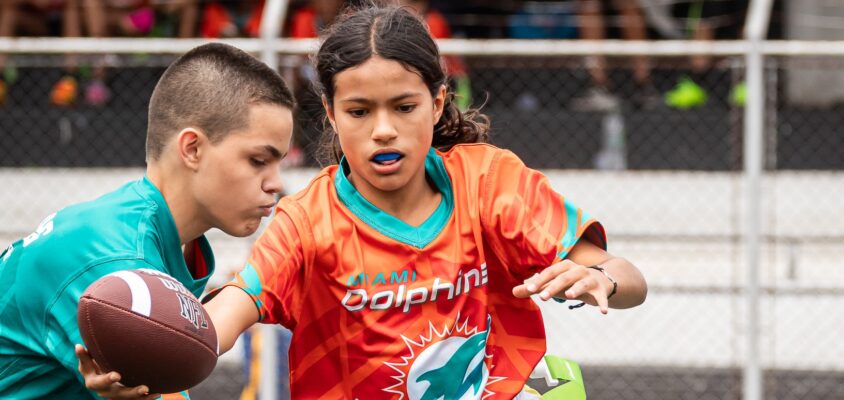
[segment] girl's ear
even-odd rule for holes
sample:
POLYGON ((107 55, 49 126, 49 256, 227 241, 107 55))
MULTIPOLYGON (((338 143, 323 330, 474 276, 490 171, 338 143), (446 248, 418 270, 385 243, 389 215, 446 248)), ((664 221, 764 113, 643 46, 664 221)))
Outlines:
POLYGON ((434 114, 433 123, 435 124, 439 121, 441 116, 442 116, 445 105, 445 101, 447 93, 447 89, 445 85, 441 85, 434 98, 433 97, 434 114))
POLYGON ((321 95, 322 104, 326 112, 326 115, 335 133, 337 132, 337 131, 333 109, 330 104, 329 104, 325 95, 321 95))

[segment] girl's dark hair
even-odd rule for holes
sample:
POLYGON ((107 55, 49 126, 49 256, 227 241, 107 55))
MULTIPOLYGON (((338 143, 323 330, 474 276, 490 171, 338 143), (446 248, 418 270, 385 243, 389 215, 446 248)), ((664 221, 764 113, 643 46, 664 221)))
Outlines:
MULTIPOLYGON (((369 5, 364 8, 347 10, 324 34, 323 41, 315 58, 318 80, 318 89, 327 100, 329 106, 333 108, 333 97, 335 93, 335 76, 341 72, 364 63, 375 55, 398 62, 411 71, 419 74, 433 97, 448 80, 437 45, 431 36, 425 23, 411 11, 403 7, 369 5)), ((457 144, 466 143, 487 142, 489 134, 489 119, 477 109, 470 109, 462 113, 455 104, 453 92, 448 89, 445 100, 443 114, 434 127, 432 146, 444 152, 457 144)), ((337 163, 343 154, 331 125, 326 122, 317 156, 322 163, 337 163)))

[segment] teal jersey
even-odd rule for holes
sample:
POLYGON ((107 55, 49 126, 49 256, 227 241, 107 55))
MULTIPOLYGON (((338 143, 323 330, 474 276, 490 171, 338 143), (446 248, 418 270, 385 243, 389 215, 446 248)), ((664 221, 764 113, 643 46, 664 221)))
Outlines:
POLYGON ((93 201, 67 207, 47 217, 31 235, 15 242, 0 254, 0 399, 73 399, 98 397, 85 389, 83 377, 78 372, 74 344, 83 344, 77 325, 77 308, 79 298, 88 286, 99 278, 116 271, 143 268, 155 269, 174 276, 199 298, 214 267, 213 255, 207 239, 203 236, 185 247, 191 254, 191 269, 187 264, 175 223, 163 196, 145 176, 93 201), (194 278, 192 271, 202 277, 194 278))

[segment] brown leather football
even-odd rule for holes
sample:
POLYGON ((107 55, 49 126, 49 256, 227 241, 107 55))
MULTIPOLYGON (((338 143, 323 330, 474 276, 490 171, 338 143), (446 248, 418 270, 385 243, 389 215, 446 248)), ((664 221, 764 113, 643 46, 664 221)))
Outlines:
POLYGON ((176 393, 190 388, 204 380, 214 369, 218 356, 218 342, 213 324, 200 302, 179 282, 170 276, 156 270, 140 269, 120 271, 104 276, 90 285, 80 298, 77 316, 81 335, 88 351, 103 371, 116 371, 122 375, 121 383, 128 386, 147 385, 152 393, 176 393))

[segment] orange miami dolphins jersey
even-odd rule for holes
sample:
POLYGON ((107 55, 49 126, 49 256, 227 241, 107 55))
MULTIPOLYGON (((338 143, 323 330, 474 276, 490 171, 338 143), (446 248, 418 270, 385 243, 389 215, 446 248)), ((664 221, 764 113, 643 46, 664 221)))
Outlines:
POLYGON ((484 144, 459 145, 447 152, 429 151, 425 167, 428 178, 442 194, 441 206, 421 225, 414 228, 376 208, 357 192, 346 177, 346 163, 325 168, 303 191, 280 200, 274 218, 254 246, 248 262, 232 283, 250 294, 258 308, 262 323, 280 323, 293 331, 289 357, 292 398, 301 399, 510 399, 519 393, 532 370, 545 352, 545 333, 541 312, 532 300, 513 297, 512 288, 540 270, 562 259, 582 237, 605 249, 605 235, 601 225, 553 190, 544 174, 526 167, 513 153, 484 144))

